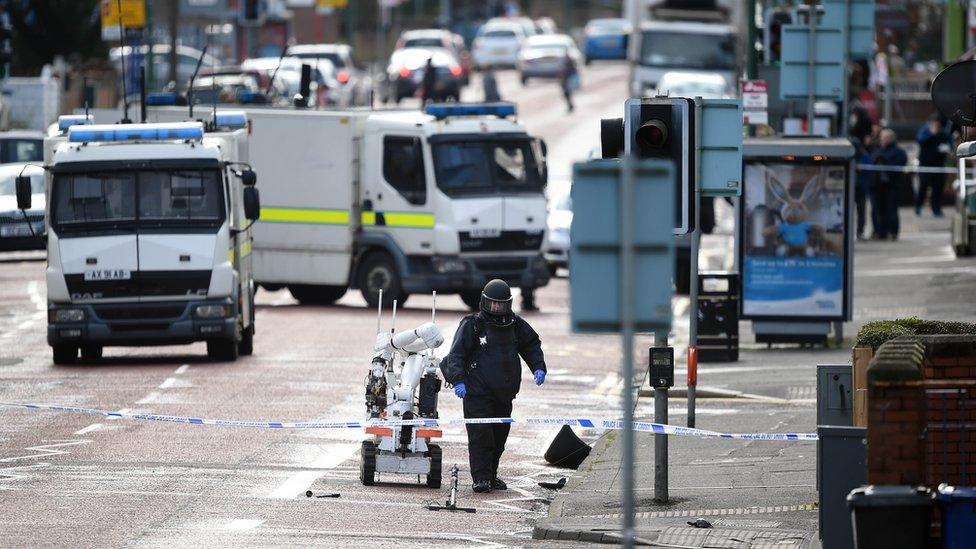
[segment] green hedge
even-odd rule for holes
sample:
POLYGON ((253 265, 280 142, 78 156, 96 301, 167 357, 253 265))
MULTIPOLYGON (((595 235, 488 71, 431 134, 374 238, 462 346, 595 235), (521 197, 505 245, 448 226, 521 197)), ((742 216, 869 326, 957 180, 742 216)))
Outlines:
POLYGON ((900 319, 876 321, 865 324, 857 334, 856 346, 870 346, 876 350, 884 343, 897 337, 909 335, 947 335, 976 334, 976 323, 972 323, 957 321, 945 321, 925 320, 914 317, 900 319))

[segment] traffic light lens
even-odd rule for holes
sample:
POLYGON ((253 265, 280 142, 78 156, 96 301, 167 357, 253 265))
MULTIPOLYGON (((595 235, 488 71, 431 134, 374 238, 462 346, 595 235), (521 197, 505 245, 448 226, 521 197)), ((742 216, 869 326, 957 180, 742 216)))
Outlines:
POLYGON ((658 149, 664 146, 668 137, 667 126, 660 120, 656 119, 652 119, 643 124, 636 132, 636 139, 638 144, 641 149, 658 149))

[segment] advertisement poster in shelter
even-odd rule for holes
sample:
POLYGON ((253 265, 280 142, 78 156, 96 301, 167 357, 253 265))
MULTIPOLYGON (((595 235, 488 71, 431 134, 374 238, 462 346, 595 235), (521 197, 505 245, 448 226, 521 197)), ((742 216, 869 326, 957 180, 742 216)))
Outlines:
POLYGON ((842 320, 846 306, 847 257, 846 164, 831 164, 823 162, 792 163, 783 161, 759 162, 746 164, 742 212, 742 314, 744 318, 767 319, 842 320))

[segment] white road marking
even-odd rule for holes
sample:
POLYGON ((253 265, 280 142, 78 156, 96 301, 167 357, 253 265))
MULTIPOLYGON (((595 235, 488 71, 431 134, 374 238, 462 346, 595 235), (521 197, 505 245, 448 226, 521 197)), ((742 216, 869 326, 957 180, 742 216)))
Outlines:
POLYGON ((0 462, 12 462, 25 459, 34 459, 71 453, 66 450, 59 450, 56 448, 85 444, 91 442, 87 440, 81 440, 79 441, 72 441, 29 447, 24 449, 35 452, 37 452, 33 454, 6 458, 0 459, 0 462))
POLYGON ((930 256, 908 257, 892 258, 886 261, 889 264, 923 264, 941 262, 953 262, 958 260, 954 255, 944 255, 942 256, 930 256))
POLYGON ((175 370, 174 374, 179 375, 185 373, 189 368, 189 364, 184 364, 175 370))
POLYGON ((171 387, 176 383, 176 379, 171 377, 172 378, 168 378, 161 384, 159 386, 160 389, 166 389, 171 387))
POLYGON ((260 525, 267 521, 260 519, 234 519, 223 527, 223 530, 240 531, 250 530, 260 525))
POLYGON ((39 290, 39 283, 36 281, 29 281, 27 290, 29 298, 34 304, 38 311, 46 312, 46 303, 45 296, 42 296, 39 290))
POLYGON ((888 269, 884 270, 859 270, 855 269, 854 273, 856 277, 878 277, 901 276, 926 276, 942 274, 966 274, 974 272, 972 266, 964 267, 945 267, 923 268, 888 269))
POLYGON ((104 425, 100 423, 94 423, 73 433, 73 435, 80 436, 92 432, 101 428, 104 425))
POLYGON ((152 391, 145 397, 136 402, 136 404, 148 404, 153 402, 157 400, 161 395, 158 391, 152 391))
POLYGON ((35 321, 33 319, 29 319, 20 323, 17 327, 18 330, 25 330, 33 325, 35 321))
MULTIPOLYGON (((122 413, 127 413, 131 411, 131 409, 129 408, 124 408, 117 410, 117 412, 122 413)), ((110 416, 106 419, 112 420, 116 420, 121 419, 120 416, 110 416)))
POLYGON ((291 475, 277 488, 265 497, 269 499, 292 499, 305 492, 322 476, 326 473, 328 469, 332 469, 354 456, 361 446, 361 443, 340 443, 327 445, 328 453, 324 457, 314 462, 308 466, 316 469, 300 471, 291 475))

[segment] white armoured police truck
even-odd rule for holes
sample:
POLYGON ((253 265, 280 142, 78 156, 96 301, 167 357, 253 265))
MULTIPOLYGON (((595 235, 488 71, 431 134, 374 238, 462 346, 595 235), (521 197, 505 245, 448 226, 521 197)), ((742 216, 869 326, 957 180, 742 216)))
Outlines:
POLYGON ((46 139, 48 265, 46 274, 49 312, 48 337, 56 364, 75 362, 80 349, 82 358, 100 358, 104 346, 180 344, 206 340, 209 355, 216 360, 230 360, 252 352, 254 331, 253 282, 251 271, 251 224, 260 211, 254 173, 247 162, 248 135, 244 113, 218 113, 206 125, 200 122, 94 125, 90 116, 61 117, 60 134, 46 139))
MULTIPOLYGON (((301 303, 333 303, 350 288, 358 288, 370 305, 376 306, 382 289, 383 302, 404 302, 411 293, 458 293, 467 305, 476 309, 483 285, 492 278, 501 278, 514 287, 532 289, 548 284, 549 273, 542 253, 546 221, 544 144, 526 133, 511 104, 434 104, 421 111, 360 109, 321 111, 246 107, 251 134, 251 163, 262 175, 265 203, 255 228, 253 255, 255 280, 268 289, 287 287, 301 303)), ((150 119, 181 120, 186 110, 168 107, 151 110, 150 119)))

